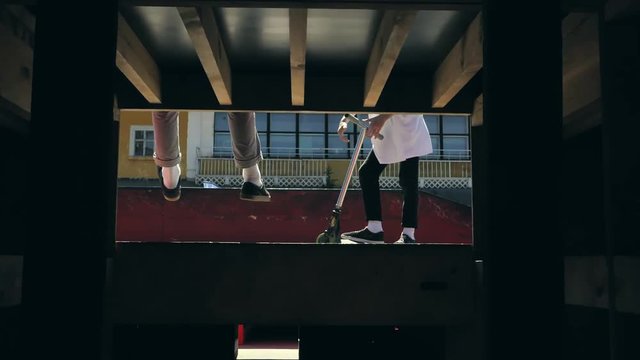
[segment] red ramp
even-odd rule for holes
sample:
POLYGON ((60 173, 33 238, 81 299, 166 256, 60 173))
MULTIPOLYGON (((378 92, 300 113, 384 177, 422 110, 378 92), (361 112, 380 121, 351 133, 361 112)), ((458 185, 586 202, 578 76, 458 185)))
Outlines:
MULTIPOLYGON (((270 190, 273 200, 269 203, 250 202, 239 200, 239 189, 216 189, 184 188, 181 200, 174 202, 165 201, 158 188, 119 188, 118 193, 117 222, 117 241, 201 241, 224 242, 315 242, 316 236, 328 227, 330 215, 338 196, 339 190, 300 190, 278 189, 270 190)), ((471 211, 469 207, 422 192, 420 192, 419 226, 416 232, 417 241, 423 243, 445 243, 470 244, 472 240, 471 211)), ((400 191, 382 190, 382 195, 385 241, 390 242, 397 240, 401 231, 401 215, 402 199, 400 191)), ((349 231, 366 226, 360 190, 349 190, 345 198, 341 218, 341 231, 349 231)))

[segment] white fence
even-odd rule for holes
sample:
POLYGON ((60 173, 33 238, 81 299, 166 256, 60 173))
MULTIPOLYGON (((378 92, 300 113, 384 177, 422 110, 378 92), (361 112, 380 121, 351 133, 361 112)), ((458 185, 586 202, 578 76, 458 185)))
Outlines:
MULTIPOLYGON (((284 158, 268 158, 260 161, 260 168, 266 186, 272 188, 323 188, 328 186, 331 177, 335 186, 342 186, 342 175, 337 173, 336 169, 346 169, 349 159, 306 159, 284 158)), ((471 162, 467 160, 421 160, 419 164, 419 188, 471 188, 471 162)), ((198 169, 195 180, 197 184, 204 184, 215 187, 238 187, 242 185, 241 169, 237 168, 233 159, 229 158, 218 158, 207 156, 198 156, 198 169)), ((399 164, 390 164, 382 173, 380 179, 380 188, 391 189, 400 188, 398 180, 399 164)), ((351 187, 360 187, 357 171, 352 175, 351 187)), ((364 159, 358 159, 356 169, 363 164, 364 159)))

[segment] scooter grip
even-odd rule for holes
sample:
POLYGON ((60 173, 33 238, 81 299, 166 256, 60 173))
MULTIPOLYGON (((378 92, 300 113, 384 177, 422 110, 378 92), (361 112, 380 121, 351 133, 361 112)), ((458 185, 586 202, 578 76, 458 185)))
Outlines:
MULTIPOLYGON (((359 119, 353 115, 351 114, 346 113, 343 117, 347 119, 357 125, 365 129, 368 129, 369 125, 369 123, 359 119)), ((382 140, 385 138, 382 134, 379 134, 375 136, 377 139, 382 140)))

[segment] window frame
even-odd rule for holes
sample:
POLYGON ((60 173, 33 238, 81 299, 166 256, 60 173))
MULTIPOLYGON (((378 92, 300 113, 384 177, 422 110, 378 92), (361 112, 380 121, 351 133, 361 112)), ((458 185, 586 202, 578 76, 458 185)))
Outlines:
MULTIPOLYGON (((154 129, 152 125, 130 125, 129 155, 130 157, 141 158, 153 158, 153 154, 155 151, 155 143, 154 139, 155 135, 154 129), (135 135, 137 131, 141 131, 145 132, 150 131, 154 134, 151 138, 153 144, 153 149, 151 155, 135 155, 135 144, 136 142, 135 135)), ((148 139, 145 138, 144 141, 146 142, 148 139)))
MULTIPOLYGON (((337 128, 337 123, 331 124, 342 114, 336 113, 313 113, 324 117, 324 132, 319 131, 300 131, 301 123, 301 118, 305 113, 285 112, 295 117, 295 124, 288 131, 282 130, 272 131, 272 114, 282 114, 282 112, 260 112, 266 115, 266 131, 259 131, 259 136, 263 146, 263 158, 319 159, 351 159, 353 149, 348 145, 355 145, 360 129, 350 123, 348 131, 344 134, 352 140, 343 151, 337 153, 329 151, 330 136, 337 135, 330 129, 337 128), (294 137, 295 151, 290 154, 271 154, 272 135, 289 135, 294 137), (300 149, 302 135, 319 135, 323 136, 324 151, 313 152, 310 156, 304 153, 313 148, 300 149)), ((445 137, 451 136, 467 138, 468 152, 471 146, 471 123, 469 115, 461 114, 424 113, 423 116, 433 116, 437 118, 439 132, 433 132, 429 129, 430 135, 438 138, 440 145, 439 149, 434 148, 434 152, 441 149, 440 153, 428 155, 420 158, 427 160, 470 160, 470 153, 458 156, 445 155, 444 142, 445 137), (457 133, 444 133, 444 121, 447 116, 460 116, 466 118, 467 132, 463 134, 457 133)), ((215 139, 217 135, 231 136, 229 130, 215 130, 215 116, 214 114, 213 135, 214 150, 216 145, 215 139)), ((215 157, 226 158, 233 156, 232 152, 227 153, 215 152, 215 157)), ((366 157, 369 148, 364 143, 359 158, 366 157)), ((357 113, 358 119, 369 114, 363 113, 357 113)))
MULTIPOLYGON (((433 132, 429 128, 429 134, 438 138, 440 148, 434 148, 434 153, 433 153, 421 158, 428 160, 458 160, 467 161, 471 159, 470 149, 471 151, 471 121, 469 115, 461 114, 442 114, 426 113, 422 116, 433 116, 437 117, 439 132, 433 132), (444 141, 445 137, 462 137, 467 139, 467 154, 459 156, 451 156, 446 154, 446 150, 444 147, 444 141), (444 133, 444 119, 448 116, 466 117, 466 133, 444 133), (441 151, 436 154, 435 151, 441 151)), ((426 124, 426 117, 425 122, 426 124)))

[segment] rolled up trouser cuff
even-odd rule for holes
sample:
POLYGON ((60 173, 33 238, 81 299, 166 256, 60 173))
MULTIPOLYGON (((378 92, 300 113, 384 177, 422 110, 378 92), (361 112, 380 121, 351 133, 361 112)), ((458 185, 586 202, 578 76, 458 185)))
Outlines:
POLYGON ((257 132, 255 118, 255 113, 251 112, 230 112, 228 115, 228 122, 231 138, 232 136, 232 149, 235 163, 238 168, 247 168, 257 164, 261 160, 263 159, 260 140, 257 132))
POLYGON ((156 111, 152 113, 152 121, 154 129, 154 143, 155 147, 154 156, 154 160, 157 166, 166 167, 171 167, 180 163, 181 159, 181 155, 179 143, 179 113, 175 111, 156 111))
POLYGON ((180 164, 181 160, 181 154, 179 154, 177 158, 173 159, 161 159, 156 156, 158 155, 154 153, 154 161, 157 166, 164 167, 172 167, 177 165, 180 164))
POLYGON ((263 158, 262 154, 260 151, 255 157, 247 159, 241 159, 234 158, 235 163, 236 167, 240 168, 242 169, 251 167, 255 165, 260 162, 263 158))

